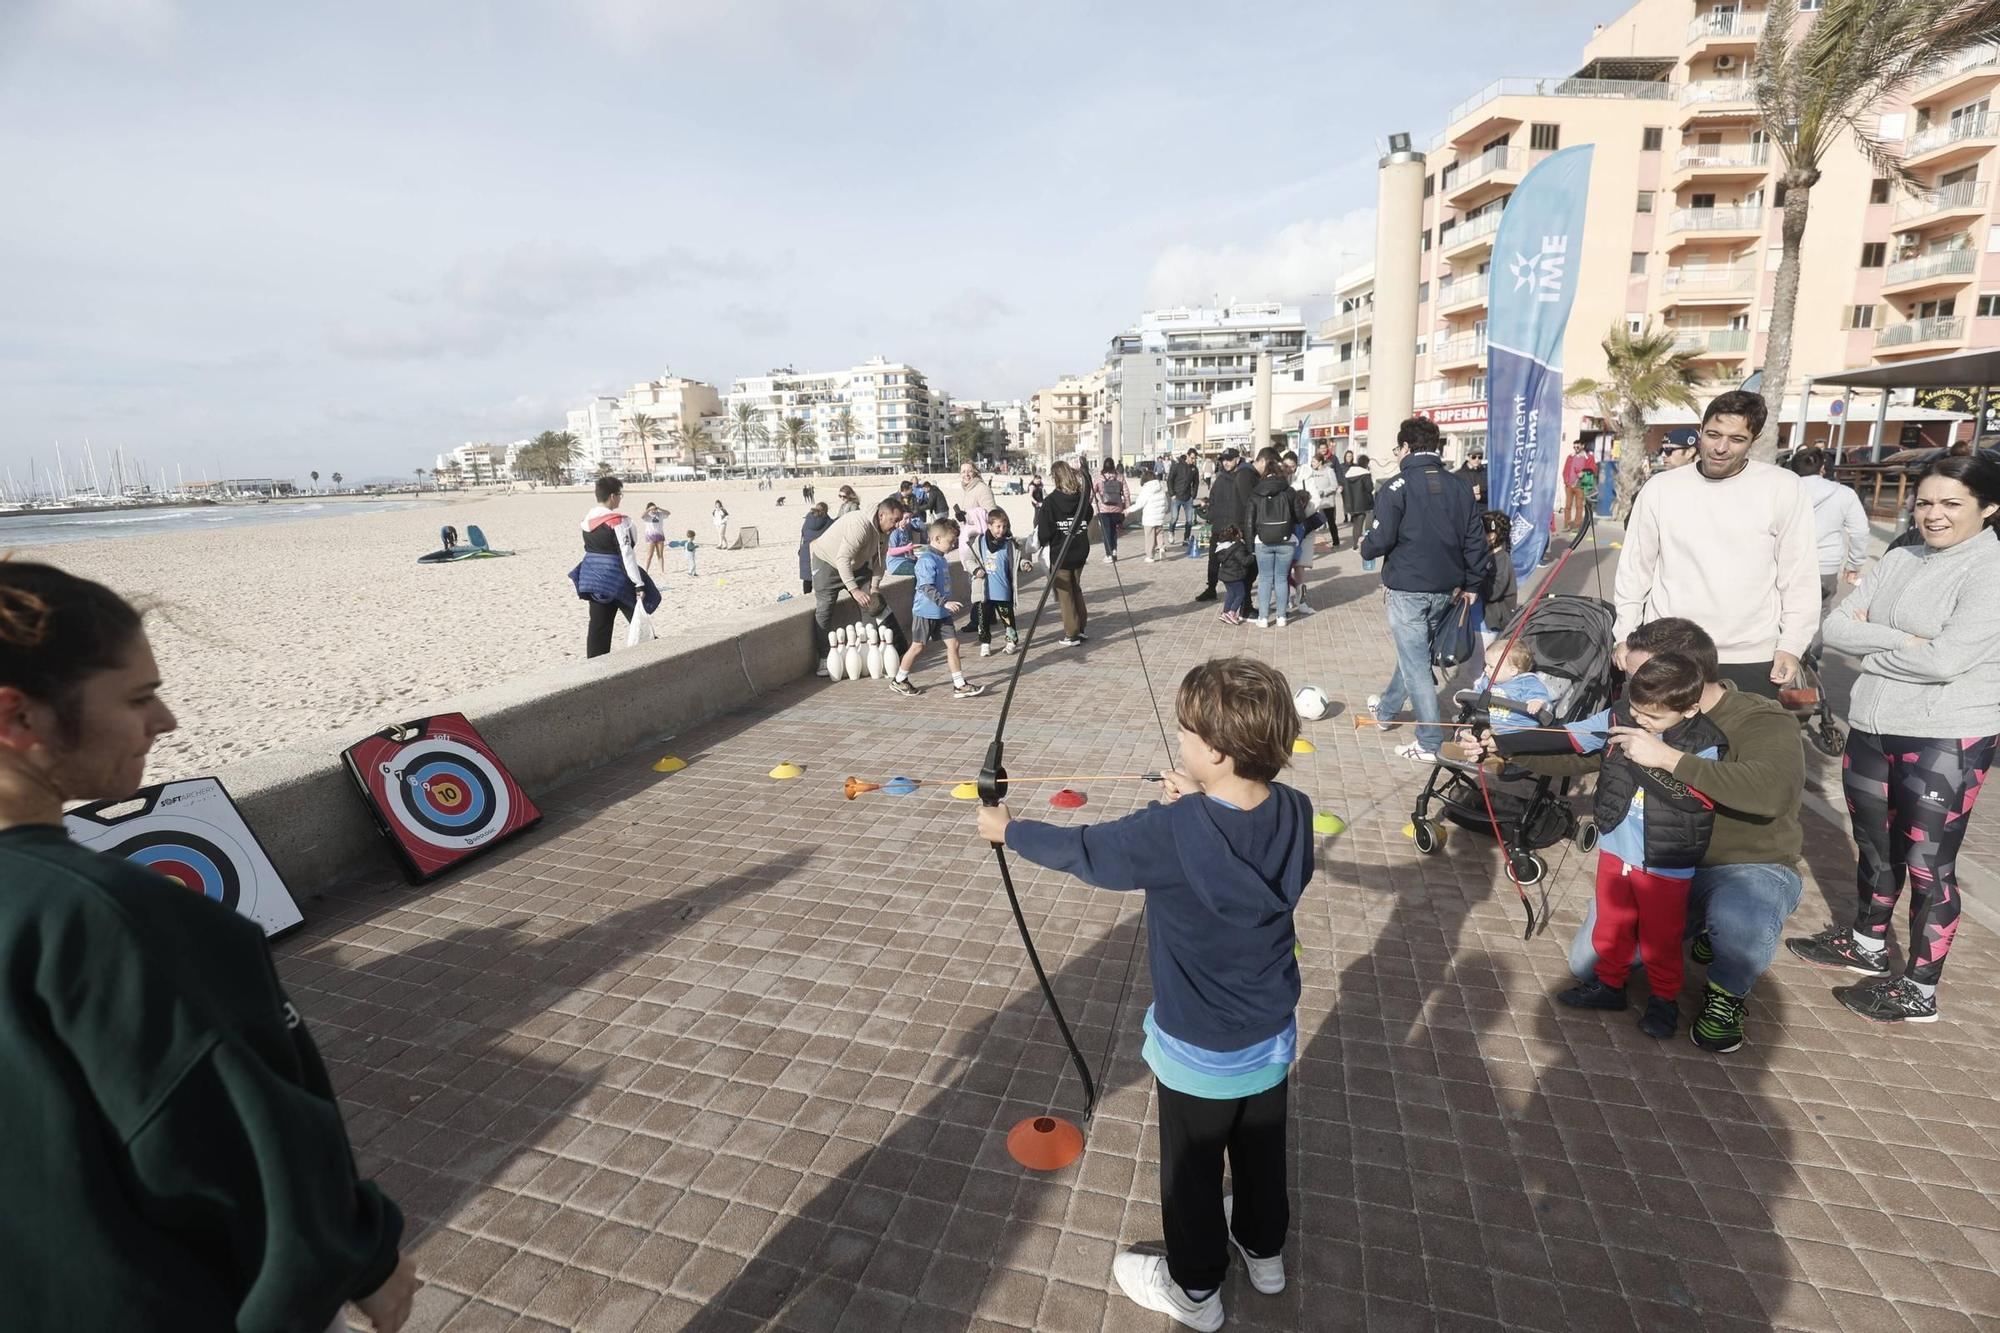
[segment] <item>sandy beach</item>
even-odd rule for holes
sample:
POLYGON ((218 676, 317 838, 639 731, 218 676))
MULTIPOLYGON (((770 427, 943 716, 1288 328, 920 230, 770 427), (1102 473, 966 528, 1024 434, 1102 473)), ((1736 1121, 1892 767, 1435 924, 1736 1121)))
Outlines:
MULTIPOLYGON (((444 496, 417 509, 14 549, 14 559, 45 560, 150 603, 149 629, 181 729, 156 745, 147 775, 157 781, 214 771, 234 760, 339 732, 343 744, 363 730, 422 714, 434 704, 511 676, 583 658, 586 610, 566 577, 581 555, 578 524, 592 501, 584 488, 444 496), (438 527, 448 521, 463 534, 473 523, 512 558, 419 566, 415 557, 438 547, 438 527)), ((797 546, 804 507, 797 478, 768 493, 748 482, 639 485, 626 490, 623 508, 636 516, 650 499, 670 510, 669 537, 698 533, 698 577, 685 575, 683 552, 671 549, 655 626, 665 636, 692 625, 771 614, 781 593, 799 594, 797 546), (756 550, 718 550, 709 510, 718 497, 731 513, 731 536, 745 523, 760 530, 756 550)), ((879 476, 850 479, 865 502, 889 492, 894 480, 879 476)), ((834 503, 842 478, 813 478, 818 496, 834 503)), ((1026 496, 1007 497, 1018 525, 1029 517, 1026 496)), ((945 486, 955 503, 961 498, 954 474, 945 486)))

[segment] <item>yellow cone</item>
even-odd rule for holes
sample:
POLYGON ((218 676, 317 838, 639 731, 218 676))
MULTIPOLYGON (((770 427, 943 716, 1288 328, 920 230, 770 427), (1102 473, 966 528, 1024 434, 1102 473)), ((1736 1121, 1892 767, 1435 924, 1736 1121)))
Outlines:
POLYGON ((964 782, 953 787, 951 793, 952 799, 963 800, 979 800, 979 792, 976 782, 964 782))
POLYGON ((1297 737, 1293 743, 1292 752, 1296 754, 1307 754, 1316 752, 1316 746, 1311 742, 1303 737, 1297 737))
POLYGON ((1345 831, 1347 826, 1344 820, 1330 812, 1316 812, 1313 819, 1313 829, 1316 834, 1337 835, 1345 831))
POLYGON ((801 767, 789 761, 784 761, 770 771, 769 777, 776 780, 791 780, 802 776, 805 770, 801 767))
POLYGON ((655 762, 651 767, 653 771, 664 773, 671 773, 679 771, 687 767, 686 761, 674 755, 668 755, 655 762))

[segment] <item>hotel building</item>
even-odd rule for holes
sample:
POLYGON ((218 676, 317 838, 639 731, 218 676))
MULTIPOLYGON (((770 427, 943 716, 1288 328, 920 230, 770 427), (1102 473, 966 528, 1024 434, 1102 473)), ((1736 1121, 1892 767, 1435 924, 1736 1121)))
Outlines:
POLYGON ((733 418, 736 407, 747 403, 759 413, 766 438, 751 444, 747 454, 732 434, 727 442, 739 461, 755 468, 806 463, 936 467, 942 465, 949 428, 949 401, 944 393, 930 389, 924 373, 914 367, 878 357, 846 370, 800 373, 789 367, 734 380, 727 396, 726 418, 733 418), (804 419, 813 429, 814 455, 803 459, 781 457, 781 425, 788 418, 804 419))

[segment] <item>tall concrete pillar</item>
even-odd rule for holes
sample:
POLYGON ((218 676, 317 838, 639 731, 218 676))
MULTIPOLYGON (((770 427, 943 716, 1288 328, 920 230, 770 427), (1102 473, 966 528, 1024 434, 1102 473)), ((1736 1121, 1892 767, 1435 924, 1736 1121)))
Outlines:
POLYGON ((1391 151, 1379 161, 1374 289, 1374 328, 1371 366, 1369 452, 1375 471, 1385 474, 1394 470, 1390 457, 1398 424, 1412 413, 1418 327, 1417 291, 1420 279, 1424 160, 1403 134, 1391 137, 1391 151))
POLYGON ((1253 378, 1252 426, 1250 450, 1252 458, 1271 443, 1272 417, 1272 367, 1269 351, 1260 351, 1256 357, 1253 378))

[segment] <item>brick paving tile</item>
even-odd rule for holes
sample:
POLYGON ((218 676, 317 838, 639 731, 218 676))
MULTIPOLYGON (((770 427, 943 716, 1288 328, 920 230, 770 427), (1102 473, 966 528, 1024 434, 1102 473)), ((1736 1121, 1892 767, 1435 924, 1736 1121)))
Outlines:
MULTIPOLYGON (((992 728, 1003 665, 972 659, 988 698, 900 700, 878 684, 801 682, 669 742, 653 742, 543 793, 544 824, 503 849, 419 890, 385 878, 347 884, 306 902, 307 926, 276 946, 281 974, 321 1040, 360 1162, 403 1202, 427 1286, 410 1327, 444 1330, 1140 1330, 1165 1326, 1118 1295, 1107 1269, 1118 1248, 1159 1245, 1157 1101, 1137 1048, 1148 991, 1138 898, 1096 892, 1014 860, 1023 910, 1102 1093, 1081 1162, 1045 1178, 1020 1171, 1003 1150, 1012 1123, 1047 1110, 1081 1120, 1082 1092, 1022 952, 970 808, 937 789, 843 800, 845 774, 971 778, 992 728), (667 748, 690 762, 671 777, 649 767, 667 748), (765 777, 786 757, 808 770, 792 784, 765 777)), ((1264 657, 1336 700, 1287 778, 1350 826, 1317 846, 1318 873, 1301 906, 1301 1055, 1292 1079, 1293 1221, 1286 1293, 1264 1298, 1234 1269, 1222 1290, 1231 1328, 1951 1330, 2000 1326, 2000 1050, 1987 1037, 2000 1010, 2000 946, 1970 918, 1956 939, 1943 1023, 1910 1031, 1871 1028, 1831 1000, 1833 980, 1781 952, 1752 999, 1746 1049, 1718 1059, 1684 1038, 1704 977, 1690 967, 1680 1037, 1655 1044, 1626 1015, 1571 1014, 1551 1002, 1589 893, 1589 859, 1560 844, 1547 850, 1550 929, 1529 942, 1490 838, 1455 828, 1438 856, 1421 857, 1402 830, 1423 771, 1391 753, 1403 734, 1353 728, 1352 711, 1391 669, 1377 581, 1344 552, 1313 571, 1316 612, 1281 631, 1232 630, 1189 601, 1197 571, 1177 561, 1120 566, 1131 618, 1102 565, 1085 574, 1096 633, 1083 651, 1055 649, 1045 621, 1008 727, 1009 765, 1018 773, 1143 772, 1164 762, 1133 646, 1135 624, 1163 710, 1188 664, 1233 650, 1264 657)), ((1850 909, 1854 855, 1845 828, 1808 805, 1807 893, 1791 929, 1802 934, 1850 909)), ((1141 784, 1094 782, 1080 814, 1051 811, 1044 786, 1017 789, 1016 813, 1070 823, 1128 814, 1153 793, 1141 784)), ((1975 820, 1967 858, 2000 866, 2000 819, 1975 820)), ((1808 752, 1809 783, 1838 807, 1838 763, 1808 752)), ((1600 581, 1580 558, 1564 589, 1594 594, 1600 581)))

